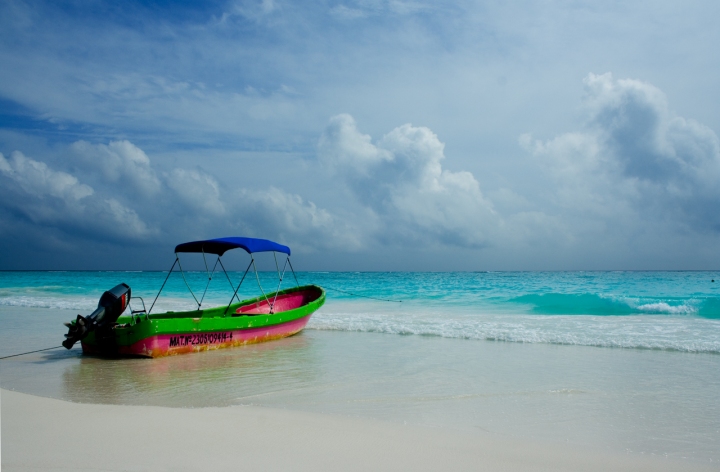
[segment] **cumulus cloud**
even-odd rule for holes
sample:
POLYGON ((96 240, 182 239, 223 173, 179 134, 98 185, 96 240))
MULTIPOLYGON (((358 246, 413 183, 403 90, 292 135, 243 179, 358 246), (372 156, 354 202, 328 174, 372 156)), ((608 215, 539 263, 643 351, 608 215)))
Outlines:
POLYGON ((200 169, 176 168, 168 172, 156 172, 146 153, 128 141, 111 142, 107 145, 79 141, 69 147, 76 159, 64 163, 73 169, 67 171, 55 169, 44 162, 27 157, 20 152, 13 152, 8 160, 0 153, 0 209, 4 219, 10 217, 29 223, 38 233, 59 229, 69 241, 77 238, 119 242, 125 241, 154 240, 163 235, 170 235, 173 242, 185 237, 198 238, 243 234, 294 242, 292 247, 309 250, 325 248, 357 249, 361 244, 356 231, 324 209, 298 195, 288 193, 276 187, 261 189, 223 189, 214 177, 200 169), (91 176, 95 182, 92 186, 77 176, 91 176), (145 221, 152 221, 152 228, 145 221))
POLYGON ((318 207, 315 203, 306 201, 301 196, 289 193, 275 187, 271 187, 267 190, 257 191, 242 190, 238 199, 240 203, 238 218, 246 231, 255 232, 260 228, 277 235, 280 240, 297 241, 305 249, 333 249, 356 250, 362 247, 363 242, 358 232, 326 210, 318 207))
POLYGON ((115 199, 106 199, 98 196, 92 187, 82 183, 75 177, 67 173, 52 169, 45 163, 27 157, 20 152, 14 151, 9 161, 0 153, 0 172, 4 181, 2 187, 0 204, 17 215, 36 225, 60 228, 77 236, 86 237, 96 235, 112 239, 127 237, 132 239, 143 238, 153 233, 134 211, 124 206, 115 199))
POLYGON ((117 141, 112 141, 108 144, 93 144, 81 140, 72 144, 71 149, 74 153, 85 165, 102 173, 104 178, 112 182, 117 182, 121 181, 130 185, 145 196, 156 194, 160 189, 160 181, 151 166, 150 160, 145 152, 127 140, 117 141))
POLYGON ((44 163, 28 158, 20 152, 12 152, 10 162, 0 153, 0 171, 6 177, 12 181, 28 194, 38 198, 49 196, 54 197, 68 203, 75 202, 94 193, 92 188, 79 182, 75 177, 66 173, 52 170, 44 163))
POLYGON ((550 170, 558 186, 555 195, 560 205, 583 210, 595 215, 614 219, 633 218, 661 220, 682 224, 700 231, 720 231, 720 214, 716 211, 720 203, 720 140, 711 129, 693 120, 677 116, 669 108, 665 94, 655 86, 642 81, 626 79, 616 80, 608 73, 601 75, 590 74, 585 80, 585 103, 588 114, 586 130, 561 135, 547 141, 534 140, 528 135, 522 136, 520 142, 550 170))
POLYGON ((471 173, 463 171, 455 172, 443 169, 441 162, 444 158, 444 145, 430 129, 406 124, 394 129, 374 144, 370 136, 360 133, 351 115, 341 114, 331 119, 319 142, 319 157, 336 174, 340 176, 360 203, 369 208, 382 220, 383 234, 378 236, 387 240, 399 237, 414 240, 432 240, 459 246, 481 246, 487 244, 489 234, 498 225, 498 218, 488 200, 483 196, 477 181, 471 173))
MULTIPOLYGON (((119 223, 121 228, 111 227, 109 231, 116 231, 121 234, 124 233, 131 236, 142 237, 157 233, 149 229, 147 225, 143 222, 135 211, 123 205, 115 199, 110 198, 104 201, 109 211, 110 220, 115 223, 119 223)), ((102 219, 98 223, 103 224, 102 219)), ((103 213, 106 213, 103 207, 103 213)))
POLYGON ((207 212, 213 215, 222 215, 225 211, 224 205, 220 200, 220 192, 218 183, 214 178, 207 174, 198 170, 189 170, 178 168, 170 172, 166 181, 168 187, 172 189, 177 197, 187 205, 202 212, 207 212))

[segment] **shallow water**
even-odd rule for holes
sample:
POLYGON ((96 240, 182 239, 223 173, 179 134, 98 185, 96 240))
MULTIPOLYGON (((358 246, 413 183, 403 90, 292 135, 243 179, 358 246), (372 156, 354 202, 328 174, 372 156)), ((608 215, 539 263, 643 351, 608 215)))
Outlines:
MULTIPOLYGON (((405 274, 380 274, 339 274, 299 274, 344 292, 328 290, 328 301, 301 335, 264 344, 161 359, 101 359, 81 356, 79 349, 53 350, 0 361, 0 387, 79 402, 137 404, 194 407, 248 404, 386 419, 394 421, 491 432, 495 434, 590 445, 615 451, 683 457, 701 461, 720 461, 720 414, 716 400, 720 385, 720 322, 699 309, 717 294, 708 273, 598 273, 588 278, 579 273, 509 275, 459 274, 405 274), (529 303, 526 295, 589 293, 592 286, 597 299, 630 300, 626 306, 658 305, 659 309, 607 315, 592 311, 587 300, 559 296, 559 314, 546 314, 551 304, 529 303), (402 299, 402 304, 357 298, 346 293, 402 299), (572 302, 591 314, 567 313, 572 302), (386 290, 365 288, 363 283, 394 286, 386 290), (489 286, 481 292, 479 280, 489 286), (529 279, 527 288, 519 281, 529 279), (669 310, 665 306, 686 308, 669 310)), ((0 298, 0 356, 57 345, 62 338, 62 322, 73 317, 78 311, 13 306, 20 295, 35 303, 55 303, 46 293, 64 292, 62 301, 83 309, 87 292, 66 290, 65 279, 81 286, 91 275, 54 277, 41 273, 34 275, 36 287, 22 292, 22 276, 13 282, 11 302, 0 298)), ((155 273, 135 281, 139 291, 166 275, 155 273)), ((119 281, 118 273, 110 273, 94 283, 107 289, 119 281)), ((166 304, 178 303, 180 292, 171 291, 166 304)))

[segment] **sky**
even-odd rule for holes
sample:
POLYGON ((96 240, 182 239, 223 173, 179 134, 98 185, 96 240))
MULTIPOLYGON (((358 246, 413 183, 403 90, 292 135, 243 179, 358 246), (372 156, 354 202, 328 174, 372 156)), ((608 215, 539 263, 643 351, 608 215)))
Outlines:
POLYGON ((3 0, 0 9, 0 269, 85 269, 156 270, 170 267, 175 244, 230 235, 267 238, 292 247, 295 269, 368 271, 599 270, 711 270, 720 267, 720 43, 720 3, 707 1, 402 1, 282 1, 136 2, 3 0))

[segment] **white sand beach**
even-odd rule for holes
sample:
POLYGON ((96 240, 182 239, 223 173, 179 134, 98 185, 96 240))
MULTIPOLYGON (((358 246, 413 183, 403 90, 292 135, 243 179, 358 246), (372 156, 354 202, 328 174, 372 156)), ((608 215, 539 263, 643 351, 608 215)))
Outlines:
POLYGON ((0 393, 2 408, 2 471, 91 471, 226 470, 426 470, 559 471, 626 471, 718 470, 709 464, 635 455, 618 455, 555 443, 545 443, 503 438, 480 432, 474 434, 443 429, 409 426, 369 419, 308 413, 260 407, 236 407, 186 409, 159 407, 81 404, 34 396, 2 389, 0 393))

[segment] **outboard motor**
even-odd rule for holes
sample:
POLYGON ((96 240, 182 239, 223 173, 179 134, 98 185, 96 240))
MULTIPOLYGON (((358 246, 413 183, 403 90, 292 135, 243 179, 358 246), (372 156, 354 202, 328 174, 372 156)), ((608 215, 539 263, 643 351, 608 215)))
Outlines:
POLYGON ((65 335, 66 339, 61 344, 68 349, 71 349, 74 344, 86 337, 89 332, 93 331, 97 331, 96 335, 99 341, 115 342, 112 336, 112 328, 121 314, 125 311, 130 301, 131 295, 131 290, 129 286, 123 283, 106 292, 101 297, 98 304, 98 308, 90 315, 86 317, 78 314, 74 324, 69 323, 65 323, 69 330, 65 335))

